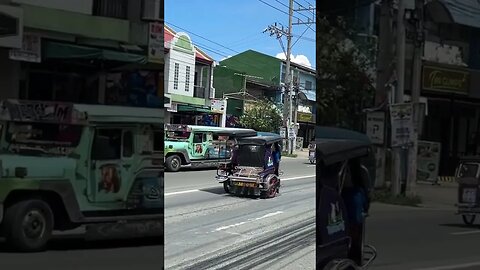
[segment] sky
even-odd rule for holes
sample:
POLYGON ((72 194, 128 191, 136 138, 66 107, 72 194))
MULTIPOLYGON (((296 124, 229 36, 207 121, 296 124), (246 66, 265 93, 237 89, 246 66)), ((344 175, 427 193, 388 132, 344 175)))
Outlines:
MULTIPOLYGON (((285 59, 285 54, 279 41, 275 36, 270 36, 269 32, 261 33, 269 26, 276 22, 278 26, 283 25, 286 29, 288 25, 288 0, 165 0, 165 23, 178 32, 187 32, 194 44, 218 62, 226 58, 250 49, 255 50, 276 57, 285 59)), ((315 68, 315 25, 311 23, 310 28, 305 25, 293 25, 292 50, 292 61, 315 68)), ((308 17, 313 18, 313 13, 308 11, 294 12, 294 23, 299 19, 306 22, 308 17)), ((309 3, 315 7, 315 0, 294 0, 294 7, 298 10, 299 4, 306 8, 309 3)), ((285 36, 282 41, 286 50, 287 43, 285 36)))

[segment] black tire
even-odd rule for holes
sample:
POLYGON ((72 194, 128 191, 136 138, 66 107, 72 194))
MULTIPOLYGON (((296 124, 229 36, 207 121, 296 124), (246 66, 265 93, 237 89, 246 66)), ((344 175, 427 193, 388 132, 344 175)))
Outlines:
MULTIPOLYGON (((275 198, 277 194, 279 191, 279 184, 278 182, 275 186, 271 186, 267 191, 261 191, 260 196, 261 199, 275 198)), ((271 181, 275 180, 273 179, 269 180, 271 181)))
POLYGON ((24 252, 34 252, 44 250, 51 237, 54 226, 54 220, 53 213, 49 205, 45 201, 37 199, 18 201, 6 209, 5 218, 3 228, 6 237, 7 243, 15 249, 24 252))
POLYGON ((476 217, 476 215, 462 215, 463 222, 467 225, 473 225, 476 217))
POLYGON ((165 164, 168 171, 173 172, 177 172, 180 170, 182 163, 182 162, 181 158, 177 155, 172 155, 168 157, 167 156, 166 163, 167 164, 165 164))
POLYGON ((223 181, 223 186, 226 193, 230 193, 230 188, 229 181, 225 181, 224 183, 223 181))
POLYGON ((311 159, 310 162, 312 164, 316 163, 315 162, 315 161, 311 159))

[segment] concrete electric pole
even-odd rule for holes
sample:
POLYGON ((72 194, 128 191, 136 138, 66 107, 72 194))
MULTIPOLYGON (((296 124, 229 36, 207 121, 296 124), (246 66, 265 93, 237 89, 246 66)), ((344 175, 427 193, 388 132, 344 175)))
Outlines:
POLYGON ((422 67, 422 59, 424 47, 424 26, 423 22, 424 18, 424 0, 415 0, 414 20, 416 24, 415 26, 414 51, 412 77, 411 96, 411 100, 413 107, 413 147, 410 147, 408 163, 408 177, 406 194, 414 196, 416 195, 417 159, 418 140, 421 127, 420 122, 422 112, 420 108, 421 83, 422 67))
MULTIPOLYGON (((406 37, 404 16, 405 12, 405 0, 398 0, 398 6, 396 36, 396 77, 395 102, 397 104, 404 102, 404 94, 405 72, 405 45, 406 37)), ((397 147, 393 149, 393 158, 392 193, 396 195, 400 194, 402 181, 406 181, 403 168, 405 164, 404 151, 403 147, 397 147)))
POLYGON ((311 28, 310 25, 315 23, 315 7, 306 7, 300 6, 300 9, 294 10, 294 0, 289 0, 289 5, 288 18, 289 24, 286 30, 282 27, 278 27, 276 23, 274 25, 270 25, 264 32, 270 32, 270 36, 275 36, 279 40, 286 57, 286 63, 284 101, 284 109, 283 113, 284 127, 286 128, 288 139, 288 152, 292 155, 296 144, 294 136, 290 136, 292 132, 288 132, 291 130, 295 130, 296 121, 294 121, 294 106, 293 101, 296 94, 293 85, 293 74, 291 70, 292 37, 292 26, 303 24, 311 28), (294 11, 301 12, 302 11, 307 11, 312 12, 313 16, 311 20, 309 17, 307 23, 299 19, 297 23, 293 23, 293 15, 294 11), (287 37, 287 49, 285 50, 282 40, 283 35, 287 37))

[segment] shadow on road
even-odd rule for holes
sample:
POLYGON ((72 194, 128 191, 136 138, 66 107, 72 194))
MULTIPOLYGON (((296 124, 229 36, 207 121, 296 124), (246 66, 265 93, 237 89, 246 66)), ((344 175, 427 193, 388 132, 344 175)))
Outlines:
MULTIPOLYGON (((122 248, 145 247, 158 246, 159 254, 163 255, 164 245, 164 237, 154 237, 138 239, 108 240, 87 241, 81 236, 63 236, 60 238, 56 238, 51 240, 48 244, 46 251, 56 251, 79 250, 94 250, 111 249, 122 248)), ((9 248, 4 241, 0 240, 0 253, 20 253, 9 248)))
POLYGON ((216 187, 200 189, 200 191, 206 192, 218 195, 230 195, 226 193, 223 187, 224 186, 218 186, 220 187, 216 187))

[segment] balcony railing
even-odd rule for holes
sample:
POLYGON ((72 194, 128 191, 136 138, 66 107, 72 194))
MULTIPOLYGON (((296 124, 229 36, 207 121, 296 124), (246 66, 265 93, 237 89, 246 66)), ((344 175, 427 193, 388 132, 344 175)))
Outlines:
POLYGON ((194 89, 194 97, 201 98, 205 98, 206 96, 206 88, 204 87, 199 86, 195 86, 194 89))
POLYGON ((96 16, 101 16, 122 19, 126 19, 128 15, 128 0, 94 0, 93 5, 93 15, 96 16))

